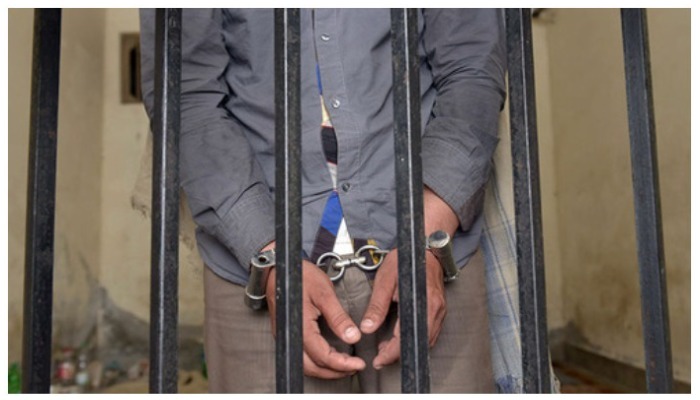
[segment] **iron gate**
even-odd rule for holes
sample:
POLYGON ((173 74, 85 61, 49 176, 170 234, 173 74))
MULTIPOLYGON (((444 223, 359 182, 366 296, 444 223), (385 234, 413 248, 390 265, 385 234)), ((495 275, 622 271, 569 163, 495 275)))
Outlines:
MULTIPOLYGON (((34 29, 24 303, 23 393, 48 393, 50 389, 57 122, 61 19, 61 9, 36 9, 34 29)), ((423 219, 417 55, 417 9, 395 9, 391 11, 397 194, 402 392, 407 393, 426 393, 430 391, 426 318, 424 232, 423 219)), ((551 390, 547 333, 532 42, 530 9, 508 9, 505 13, 506 23, 512 148, 524 391, 532 394, 551 390)), ((177 392, 178 208, 178 140, 180 120, 180 63, 181 9, 159 9, 156 14, 156 47, 154 141, 153 152, 150 391, 158 393, 177 392)), ((623 9, 621 13, 627 90, 636 226, 648 392, 669 394, 673 387, 652 95, 646 17, 644 9, 623 9)), ((303 392, 301 301, 301 209, 300 156, 301 140, 300 79, 300 16, 298 9, 276 9, 275 18, 276 179, 284 190, 276 190, 277 298, 276 372, 278 393, 303 392)))

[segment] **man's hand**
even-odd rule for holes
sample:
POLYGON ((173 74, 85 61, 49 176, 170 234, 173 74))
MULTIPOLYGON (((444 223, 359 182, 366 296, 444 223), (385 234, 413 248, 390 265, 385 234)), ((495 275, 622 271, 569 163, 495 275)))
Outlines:
MULTIPOLYGON (((360 358, 336 351, 322 336, 318 323, 319 317, 323 316, 328 325, 335 335, 346 343, 351 344, 357 343, 361 336, 360 331, 338 301, 332 283, 327 275, 318 267, 307 261, 303 261, 302 266, 303 292, 303 308, 302 312, 303 328, 303 359, 304 373, 308 376, 326 379, 336 379, 352 375, 365 368, 365 362, 360 358)), ((276 332, 275 323, 275 269, 272 268, 267 279, 266 295, 271 321, 273 336, 276 332)))
MULTIPOLYGON (((374 280, 374 287, 371 299, 362 321, 361 328, 363 333, 370 334, 376 331, 384 322, 392 301, 398 302, 398 254, 395 248, 386 257, 374 280)), ((429 251, 426 256, 427 315, 429 346, 432 347, 436 343, 446 315, 446 303, 444 291, 443 273, 438 261, 429 251)), ((398 361, 400 354, 400 327, 398 319, 394 327, 393 336, 389 339, 379 344, 377 356, 373 359, 373 366, 376 370, 398 361)))
MULTIPOLYGON (((398 257, 397 250, 393 249, 386 257, 375 278, 373 291, 371 299, 361 324, 362 333, 369 334, 375 332, 384 322, 392 301, 398 302, 398 257)), ((437 259, 432 253, 426 251, 427 322, 429 346, 434 346, 437 341, 447 311, 442 268, 437 259)), ((440 229, 453 236, 459 224, 458 218, 448 204, 427 187, 423 187, 424 203, 425 233, 429 234, 440 229)), ((398 361, 400 354, 400 328, 397 320, 392 337, 387 341, 380 343, 378 347, 378 353, 373 362, 374 368, 378 369, 398 361)))

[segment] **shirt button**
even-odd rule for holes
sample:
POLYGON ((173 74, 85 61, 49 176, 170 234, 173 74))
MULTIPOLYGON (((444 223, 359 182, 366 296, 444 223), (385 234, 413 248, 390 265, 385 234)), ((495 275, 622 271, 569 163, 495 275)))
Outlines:
POLYGON ((338 99, 334 99, 331 104, 334 109, 338 109, 340 106, 340 101, 338 99))
POLYGON ((326 34, 323 34, 320 36, 323 41, 328 41, 330 40, 330 36, 326 34))
POLYGON ((342 184, 341 188, 343 191, 344 192, 348 192, 350 190, 351 186, 351 184, 346 182, 342 184))

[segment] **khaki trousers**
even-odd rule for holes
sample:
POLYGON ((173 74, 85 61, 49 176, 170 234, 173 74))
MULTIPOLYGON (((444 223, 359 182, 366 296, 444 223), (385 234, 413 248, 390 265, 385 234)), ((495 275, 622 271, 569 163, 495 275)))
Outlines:
MULTIPOLYGON (((205 298, 205 351, 208 369, 209 391, 213 393, 275 393, 275 347, 267 311, 255 312, 246 307, 243 302, 244 288, 218 277, 209 268, 205 268, 204 277, 205 298)), ((438 341, 429 354, 432 393, 474 393, 495 392, 491 363, 489 329, 486 298, 483 255, 479 249, 464 268, 456 281, 446 285, 447 313, 438 341)), ((357 377, 361 391, 367 393, 400 393, 400 361, 377 371, 371 366, 378 343, 391 337, 397 316, 395 303, 389 313, 388 321, 373 335, 364 335, 358 343, 351 346, 344 343, 332 334, 325 324, 321 323, 321 329, 330 344, 340 351, 356 355, 364 359, 368 367, 354 376, 330 381, 305 376, 304 387, 305 393, 351 393, 353 384, 352 379, 357 377)), ((371 296, 371 284, 362 270, 353 267, 346 269, 343 279, 335 283, 336 293, 342 305, 358 326, 371 296)))

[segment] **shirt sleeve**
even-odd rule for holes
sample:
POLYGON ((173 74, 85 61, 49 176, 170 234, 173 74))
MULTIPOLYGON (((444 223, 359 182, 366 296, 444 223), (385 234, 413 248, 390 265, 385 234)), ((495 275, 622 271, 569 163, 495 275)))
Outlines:
MULTIPOLYGON (((200 228, 214 236, 229 249, 243 267, 248 269, 250 259, 265 245, 274 239, 274 203, 264 175, 241 128, 222 105, 230 92, 223 76, 230 60, 223 41, 221 11, 214 9, 183 9, 182 27, 180 174, 180 182, 187 196, 193 219, 200 228)), ((143 98, 148 117, 153 121, 155 28, 155 10, 143 8, 140 12, 141 34, 141 63, 143 98)))
POLYGON ((505 80, 506 60, 504 18, 501 9, 425 9, 423 13, 425 20, 425 31, 423 40, 437 93, 436 101, 423 136, 422 151, 424 183, 448 204, 458 216, 461 229, 468 230, 474 220, 482 210, 485 186, 489 176, 492 156, 498 141, 497 135, 499 114, 505 99, 505 80))

